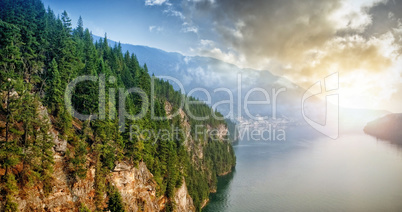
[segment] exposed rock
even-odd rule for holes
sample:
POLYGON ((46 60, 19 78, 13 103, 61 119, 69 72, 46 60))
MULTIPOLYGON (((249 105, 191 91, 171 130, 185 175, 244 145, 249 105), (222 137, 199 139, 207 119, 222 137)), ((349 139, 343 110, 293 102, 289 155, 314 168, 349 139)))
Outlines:
POLYGON ((172 105, 169 103, 171 102, 165 101, 165 105, 164 110, 165 108, 166 116, 167 114, 170 119, 172 117, 170 117, 172 109, 172 105))
MULTIPOLYGON (((94 163, 88 154, 86 166, 87 170, 86 179, 71 179, 67 172, 67 167, 65 155, 67 148, 67 141, 60 138, 59 133, 51 127, 49 132, 55 145, 54 148, 54 159, 53 186, 52 190, 48 196, 44 196, 43 185, 40 184, 22 188, 16 197, 16 201, 19 206, 19 211, 78 211, 78 206, 82 203, 86 205, 91 211, 95 211, 95 203, 94 199, 95 195, 95 170, 94 163)), ((140 162, 136 168, 126 161, 122 161, 115 164, 113 171, 107 176, 106 180, 117 188, 122 197, 126 211, 163 211, 168 200, 165 196, 157 197, 156 195, 157 185, 151 172, 149 171, 144 162, 140 162)), ((189 119, 184 111, 179 108, 179 114, 182 120, 186 146, 188 151, 194 152, 194 161, 202 160, 203 156, 203 147, 207 140, 201 138, 194 141, 191 135, 189 119)), ((176 207, 175 211, 182 212, 195 211, 193 201, 188 192, 186 184, 183 178, 183 183, 181 187, 176 190, 174 198, 176 207)), ((227 134, 227 128, 223 125, 217 127, 217 135, 220 139, 227 134)), ((40 106, 40 116, 46 120, 50 120, 49 116, 45 107, 40 106)), ((165 110, 170 113, 172 109, 171 105, 165 105, 165 110)), ((209 132, 213 130, 207 125, 204 131, 209 132)), ((202 205, 205 206, 209 200, 205 200, 202 205)), ((4 170, 0 170, 0 175, 4 174, 4 170)), ((105 193, 105 204, 107 200, 105 193)))
POLYGON ((203 208, 208 204, 209 200, 210 199, 207 199, 203 201, 201 205, 201 208, 203 208))
POLYGON ((64 170, 64 156, 56 153, 54 157, 55 161, 53 177, 53 186, 52 191, 46 198, 43 194, 42 185, 36 185, 31 188, 25 188, 23 192, 27 195, 20 195, 17 197, 17 201, 20 211, 73 211, 77 210, 77 202, 84 202, 90 210, 94 210, 95 208, 92 200, 95 192, 93 185, 94 179, 94 174, 95 170, 93 168, 89 168, 87 172, 87 176, 85 179, 79 180, 70 189, 69 180, 64 170))
MULTIPOLYGON (((31 187, 25 187, 16 198, 20 211, 78 211, 78 205, 83 202, 91 211, 95 210, 94 198, 95 196, 95 189, 94 185, 95 177, 95 170, 94 163, 91 163, 91 159, 88 155, 86 167, 87 166, 86 178, 72 181, 68 176, 65 169, 66 165, 64 153, 67 147, 67 141, 59 138, 59 133, 51 127, 49 132, 55 144, 53 182, 53 187, 51 192, 48 196, 44 196, 42 185, 35 185, 31 187)), ((127 211, 160 211, 160 203, 162 198, 158 199, 156 196, 156 188, 157 184, 154 180, 152 175, 143 162, 139 162, 138 169, 128 163, 123 161, 118 163, 111 174, 106 178, 109 182, 116 186, 121 195, 127 211)), ((46 108, 41 106, 39 110, 40 117, 50 121, 46 108)), ((17 173, 19 166, 15 166, 17 173)))
MULTIPOLYGON (((36 185, 30 188, 25 188, 23 192, 27 195, 20 195, 16 198, 20 211, 77 211, 77 207, 80 203, 84 203, 91 211, 95 210, 94 200, 95 194, 94 182, 95 176, 95 168, 89 166, 86 179, 80 179, 69 186, 69 180, 64 170, 64 155, 55 153, 55 168, 53 176, 53 188, 51 194, 45 198, 41 185, 36 185)), ((127 211, 145 211, 152 212, 161 210, 160 205, 161 199, 156 198, 156 183, 153 178, 153 176, 149 171, 143 162, 139 163, 138 168, 133 167, 124 162, 116 166, 121 167, 120 171, 112 172, 107 179, 110 182, 117 188, 121 195, 127 211)), ((180 203, 181 207, 189 211, 193 206, 189 198, 186 188, 180 188, 178 193, 186 198, 181 198, 180 203), (186 206, 185 202, 192 205, 186 206)))
POLYGON ((228 133, 228 129, 225 125, 221 124, 217 127, 217 135, 219 139, 219 140, 223 141, 221 140, 225 140, 225 135, 226 137, 228 133))
POLYGON ((130 171, 132 167, 127 163, 125 162, 116 162, 116 165, 113 171, 116 172, 126 171, 130 171))
MULTIPOLYGON (((59 132, 51 128, 49 133, 55 145, 54 148, 55 151, 61 153, 65 153, 67 148, 67 141, 59 137, 59 132)), ((39 114, 44 120, 48 120, 48 123, 51 127, 51 120, 48 114, 46 107, 45 107, 42 105, 40 105, 39 110, 39 114)))
POLYGON ((65 153, 67 149, 67 141, 63 139, 59 139, 61 138, 57 135, 60 134, 56 131, 52 130, 50 132, 52 137, 55 144, 54 149, 56 152, 65 153))
POLYGON ((175 196, 174 198, 176 205, 176 210, 179 212, 186 212, 195 211, 195 207, 194 207, 192 198, 191 197, 188 193, 186 184, 184 179, 183 178, 183 183, 181 187, 175 192, 175 196))
POLYGON ((118 165, 126 168, 119 171, 113 172, 110 178, 110 182, 118 189, 121 195, 127 211, 159 211, 160 209, 156 195, 156 183, 153 178, 153 175, 149 171, 144 163, 140 162, 137 168, 131 167, 126 164, 124 166, 118 165))

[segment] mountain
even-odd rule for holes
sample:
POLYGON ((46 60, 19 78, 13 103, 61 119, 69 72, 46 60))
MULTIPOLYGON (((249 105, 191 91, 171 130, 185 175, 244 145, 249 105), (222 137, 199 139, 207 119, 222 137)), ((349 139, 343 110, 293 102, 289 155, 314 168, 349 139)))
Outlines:
MULTIPOLYGON (((141 64, 146 64, 150 73, 156 76, 168 76, 173 78, 180 82, 186 93, 196 88, 204 89, 210 94, 211 100, 210 105, 221 101, 230 99, 226 92, 214 92, 215 89, 221 88, 225 88, 230 91, 233 96, 233 117, 237 120, 258 120, 258 117, 267 116, 272 118, 275 113, 277 118, 295 125, 308 125, 302 115, 302 108, 307 117, 316 122, 322 124, 326 123, 326 107, 325 96, 312 97, 307 100, 303 109, 301 102, 304 95, 309 92, 283 77, 274 75, 270 71, 264 70, 244 69, 214 58, 197 56, 185 56, 179 53, 172 52, 168 52, 155 48, 140 45, 120 44, 123 52, 127 51, 135 54, 141 64), (268 93, 270 104, 260 105, 250 105, 248 108, 250 114, 257 118, 249 117, 244 108, 244 103, 247 93, 255 88, 262 88, 268 93), (277 94, 276 103, 273 102, 274 94, 273 88, 277 93, 279 89, 287 89, 277 94), (239 106, 239 97, 241 103, 239 106)), ((386 111, 366 109, 358 109, 339 107, 339 127, 341 132, 350 132, 361 131, 367 122, 374 119, 390 113, 386 111)), ((255 92, 249 96, 249 100, 263 101, 267 99, 261 93, 255 92)), ((217 108, 224 116, 230 113, 230 106, 223 104, 217 108)), ((206 95, 199 91, 191 95, 202 100, 206 100, 206 95)), ((112 40, 108 40, 110 46, 119 46, 118 42, 112 40)), ((176 82, 171 81, 175 89, 180 89, 176 82)), ((93 35, 95 41, 103 40, 103 38, 93 35)))
MULTIPOLYGON (((277 76, 266 70, 262 71, 258 70, 241 68, 214 58, 197 56, 185 56, 181 54, 172 52, 166 52, 162 50, 145 46, 126 44, 120 44, 123 52, 127 51, 135 54, 141 64, 146 64, 150 73, 158 77, 165 76, 176 79, 176 82, 171 81, 176 90, 181 88, 177 84, 178 81, 184 89, 186 93, 194 89, 201 89, 207 91, 211 98, 210 106, 223 100, 229 100, 231 95, 233 95, 233 118, 236 119, 240 117, 239 115, 247 116, 247 112, 250 112, 252 116, 268 116, 272 117, 274 114, 279 118, 283 116, 301 119, 300 112, 300 101, 303 95, 307 91, 283 77, 277 76), (247 99, 250 101, 270 101, 270 104, 260 105, 249 105, 249 111, 245 111, 244 106, 245 98, 248 92, 251 92, 247 99), (258 91, 252 91, 256 88, 261 88, 266 91, 268 98, 262 93, 258 91), (226 91, 213 91, 224 88, 231 92, 230 96, 226 91), (275 99, 278 102, 274 103, 275 92, 279 93, 275 99), (286 89, 286 91, 279 91, 279 89, 286 89), (238 105, 240 99, 241 105, 238 105)), ((217 109, 225 115, 231 111, 229 105, 222 104, 217 109)), ((191 95, 202 100, 206 100, 206 95, 199 90, 191 95)), ((116 46, 119 44, 114 41, 108 40, 110 46, 116 46)), ((94 35, 94 42, 102 38, 94 35)))
POLYGON ((209 194, 216 190, 218 176, 230 172, 237 162, 228 132, 233 124, 221 119, 223 115, 193 98, 188 98, 196 104, 187 103, 185 111, 180 108, 180 99, 187 96, 174 90, 172 85, 165 81, 151 78, 147 66, 142 66, 133 54, 123 54, 120 48, 111 48, 106 40, 94 44, 89 30, 83 28, 82 19, 74 29, 66 11, 57 17, 50 8, 46 10, 41 0, 0 0, 0 211, 12 212, 17 211, 199 211, 208 202, 209 194), (202 115, 210 118, 199 120, 202 115))
POLYGON ((364 132, 368 134, 376 137, 383 140, 387 140, 402 146, 402 114, 400 113, 395 113, 393 114, 389 114, 382 117, 374 120, 368 123, 367 124, 364 129, 364 132))

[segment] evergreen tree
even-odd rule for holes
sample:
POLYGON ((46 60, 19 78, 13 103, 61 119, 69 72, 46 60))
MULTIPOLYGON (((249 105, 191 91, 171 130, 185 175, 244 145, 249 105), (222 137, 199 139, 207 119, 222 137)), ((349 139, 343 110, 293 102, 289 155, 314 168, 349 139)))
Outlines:
POLYGON ((61 78, 58 69, 57 63, 55 59, 54 58, 50 64, 49 73, 48 86, 46 95, 46 99, 48 103, 48 107, 53 113, 53 115, 57 115, 59 111, 63 106, 63 93, 61 85, 61 78))
POLYGON ((74 31, 74 35, 76 35, 79 39, 83 39, 84 33, 83 21, 81 15, 78 20, 77 27, 74 31))
POLYGON ((115 189, 114 188, 109 196, 108 205, 107 209, 111 212, 125 212, 122 199, 120 193, 115 189))
MULTIPOLYGON (((224 121, 213 119, 212 114, 222 117, 219 113, 210 109, 207 104, 191 105, 191 112, 198 117, 205 116, 210 118, 203 120, 186 119, 192 130, 191 134, 196 146, 203 148, 204 158, 199 158, 193 151, 194 146, 184 146, 187 137, 179 132, 167 132, 167 139, 154 134, 133 136, 130 140, 130 126, 138 126, 139 131, 146 130, 165 133, 170 130, 170 124, 183 130, 185 124, 180 116, 161 121, 152 120, 151 114, 166 118, 165 103, 169 102, 174 112, 180 107, 181 99, 188 98, 176 90, 166 81, 155 79, 155 95, 151 97, 151 80, 147 65, 140 66, 136 56, 127 52, 123 54, 120 42, 111 47, 106 36, 95 43, 89 30, 83 28, 83 20, 79 18, 77 27, 73 30, 70 18, 65 10, 58 19, 49 7, 46 11, 39 0, 0 0, 0 91, 1 97, 0 116, 5 118, 4 136, 0 138, 0 168, 6 172, 0 179, 1 191, 7 211, 16 211, 18 207, 15 203, 18 186, 42 185, 44 196, 51 192, 53 167, 53 143, 50 137, 50 127, 59 132, 59 136, 68 141, 69 149, 66 153, 66 165, 73 183, 86 175, 87 157, 91 157, 95 163, 95 205, 97 211, 103 211, 106 207, 104 197, 107 176, 114 167, 116 161, 124 160, 136 163, 143 161, 152 173, 157 184, 157 194, 166 196, 168 200, 165 211, 174 210, 174 190, 181 186, 184 178, 197 210, 200 210, 201 202, 208 198, 209 190, 216 185, 216 175, 230 170, 235 162, 233 149, 229 143, 211 139, 195 139, 194 129, 199 123, 212 128, 225 125, 224 121), (106 80, 115 77, 105 87, 107 101, 105 111, 109 114, 108 119, 81 121, 72 118, 63 104, 63 92, 69 82, 78 76, 87 75, 98 76, 103 73, 106 80), (150 103, 144 118, 137 120, 126 120, 126 125, 120 128, 116 113, 119 108, 119 103, 116 92, 120 88, 132 88, 137 87, 143 90, 148 98, 143 100, 139 94, 131 94, 126 99, 126 111, 133 115, 138 114, 144 105, 155 99, 154 114, 150 112, 150 103), (15 174, 16 165, 24 167, 22 171, 15 174), (42 104, 46 105, 49 112, 48 118, 42 104), (125 129, 124 133, 119 131, 125 129)), ((99 83, 87 81, 76 86, 72 99, 74 109, 83 114, 92 114, 99 113, 99 83)), ((119 192, 109 192, 110 211, 123 209, 119 192)))
POLYGON ((72 32, 72 28, 71 19, 69 17, 67 12, 65 11, 64 10, 61 17, 62 23, 63 21, 63 26, 66 33, 69 34, 72 32))
POLYGON ((17 193, 18 189, 14 174, 10 173, 5 174, 6 180, 5 187, 4 185, 6 195, 5 196, 5 200, 4 211, 7 212, 11 212, 18 211, 18 206, 16 202, 15 203, 15 199, 14 195, 17 193))

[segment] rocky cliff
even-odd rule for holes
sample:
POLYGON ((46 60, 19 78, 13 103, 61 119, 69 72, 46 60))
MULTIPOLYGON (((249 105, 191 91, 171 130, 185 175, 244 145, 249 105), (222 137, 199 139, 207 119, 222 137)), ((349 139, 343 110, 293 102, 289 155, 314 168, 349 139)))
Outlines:
MULTIPOLYGON (((32 187, 22 189, 16 199, 20 211, 52 211, 56 212, 67 211, 77 211, 82 203, 91 211, 95 210, 94 200, 95 192, 94 184, 95 176, 95 168, 88 157, 87 170, 87 175, 85 179, 80 179, 75 182, 71 182, 64 168, 66 166, 65 161, 65 155, 61 152, 55 152, 54 157, 55 163, 54 167, 52 192, 47 196, 44 195, 41 185, 36 185, 32 187)), ((106 179, 117 188, 122 197, 126 211, 160 211, 164 209, 166 197, 156 197, 156 191, 157 187, 152 175, 147 168, 145 163, 141 162, 135 167, 125 162, 116 163, 116 166, 113 171, 106 179)), ((187 190, 185 181, 180 188, 175 193, 176 211, 195 211, 192 200, 187 190)), ((105 205, 108 197, 105 194, 105 205)))
MULTIPOLYGON (((84 178, 77 177, 73 177, 68 169, 69 165, 68 151, 70 150, 71 146, 55 128, 52 124, 53 117, 48 115, 47 108, 40 104, 38 107, 38 115, 41 120, 45 120, 45 123, 49 128, 48 134, 54 144, 52 149, 54 162, 53 167, 51 191, 47 195, 44 189, 44 185, 40 183, 34 185, 20 186, 18 193, 14 197, 20 211, 78 211, 80 207, 84 206, 93 212, 96 208, 96 158, 93 154, 87 153, 85 160, 84 169, 86 173, 84 178)), ((104 175, 105 179, 104 184, 112 185, 118 191, 121 196, 124 207, 126 211, 163 211, 169 200, 165 195, 159 196, 157 193, 158 185, 153 175, 149 170, 144 162, 141 161, 137 164, 133 164, 127 161, 116 161, 113 169, 104 175)), ((208 147, 211 139, 217 139, 217 143, 223 143, 227 138, 228 129, 223 123, 213 127, 209 125, 203 126, 200 130, 204 132, 206 136, 195 138, 192 132, 191 122, 188 116, 183 110, 179 109, 179 115, 182 129, 184 134, 184 140, 183 144, 188 153, 195 168, 207 178, 210 193, 215 191, 216 175, 223 175, 230 172, 231 166, 220 168, 215 172, 211 172, 209 166, 212 163, 204 163, 204 161, 211 161, 211 153, 208 153, 208 147)), ((183 177, 181 186, 175 189, 174 196, 170 201, 174 201, 174 210, 179 212, 197 211, 187 186, 186 179, 183 177)), ((82 132, 83 124, 77 120, 73 120, 73 125, 78 133, 82 132)), ((23 164, 14 167, 13 170, 14 175, 19 176, 24 169, 23 164)), ((103 195, 101 204, 106 208, 109 196, 106 192, 103 195)), ((165 109, 168 116, 170 116, 172 106, 166 101, 165 109)), ((207 196, 198 201, 202 201, 198 208, 205 206, 208 201, 207 196)), ((0 176, 4 176, 6 171, 0 168, 0 176)), ((225 146, 224 151, 229 151, 229 146, 225 146)), ((0 126, 6 123, 0 120, 0 126)), ((3 204, 0 204, 0 211, 2 211, 3 204)), ((193 181, 198 179, 190 179, 193 181)))
MULTIPOLYGON (((19 191, 15 198, 19 211, 52 211, 56 212, 69 211, 79 211, 80 206, 84 205, 93 212, 96 208, 95 203, 95 162, 92 155, 87 155, 85 167, 86 169, 86 178, 76 178, 72 179, 69 175, 66 167, 68 166, 66 153, 69 145, 66 140, 60 138, 59 132, 50 126, 49 134, 54 143, 53 152, 54 161, 51 192, 46 196, 42 184, 38 184, 19 188, 19 191)), ((163 211, 167 200, 165 196, 156 197, 157 184, 152 174, 148 169, 144 162, 140 162, 135 166, 125 161, 115 162, 115 167, 106 177, 106 181, 115 187, 121 195, 123 202, 126 211, 145 211, 149 212, 158 211, 163 211)), ((176 206, 175 211, 181 212, 196 211, 192 199, 188 193, 184 178, 183 183, 180 188, 176 189, 174 200, 176 206)), ((52 126, 45 107, 40 106, 39 111, 40 117, 45 120, 49 120, 48 125, 52 126)), ((16 166, 13 170, 14 174, 18 175, 23 168, 16 166)), ((109 197, 104 193, 103 200, 105 206, 109 197)), ((5 170, 0 169, 0 176, 5 175, 5 170)), ((2 206, 0 203, 0 211, 3 211, 2 206)), ((0 124, 5 125, 2 120, 0 124)))
MULTIPOLYGON (((93 212, 96 209, 95 202, 96 191, 95 187, 96 169, 96 160, 93 155, 87 154, 85 167, 86 173, 86 178, 74 178, 69 175, 67 152, 69 148, 68 142, 61 137, 58 131, 53 128, 51 122, 52 118, 48 116, 46 108, 40 105, 39 110, 40 117, 48 121, 50 127, 49 134, 54 144, 53 150, 54 166, 52 177, 52 186, 50 194, 46 195, 41 184, 20 188, 18 193, 15 199, 20 211, 78 211, 83 205, 93 212)), ((157 196, 157 191, 158 187, 153 175, 148 169, 144 162, 139 162, 136 166, 126 161, 120 161, 115 163, 115 168, 106 175, 105 183, 111 184, 120 194, 126 211, 164 211, 168 199, 164 196, 157 196)), ((188 152, 193 154, 193 163, 198 163, 203 160, 205 152, 205 146, 207 142, 204 138, 200 138, 196 142, 190 133, 191 129, 190 122, 185 112, 182 110, 179 111, 181 121, 185 136, 185 140, 184 144, 188 152)), ((175 211, 181 212, 196 211, 193 201, 190 195, 184 177, 183 184, 174 192, 174 199, 175 211)), ((228 130, 225 125, 220 125, 216 128, 207 125, 204 130, 208 134, 212 134, 220 140, 224 140, 228 130)), ((107 206, 108 196, 105 192, 103 195, 103 205, 107 206)), ((82 124, 74 121, 74 125, 77 131, 81 130, 82 124)), ((167 102, 165 106, 169 116, 171 105, 167 102)), ((208 199, 203 199, 202 207, 208 202, 208 199)), ((0 175, 4 175, 4 170, 0 170, 0 175)), ((15 174, 18 175, 18 169, 15 167, 15 174)), ((228 171, 221 173, 216 173, 219 175, 226 174, 228 171)), ((215 187, 211 187, 211 192, 215 191, 215 187)), ((201 166, 202 170, 207 168, 201 166)))

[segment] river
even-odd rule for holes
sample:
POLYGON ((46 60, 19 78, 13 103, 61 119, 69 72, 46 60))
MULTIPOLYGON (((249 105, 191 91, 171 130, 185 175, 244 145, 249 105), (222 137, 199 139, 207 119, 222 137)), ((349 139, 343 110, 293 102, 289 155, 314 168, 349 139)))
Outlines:
POLYGON ((363 133, 351 133, 342 135, 336 140, 320 136, 312 138, 298 138, 298 136, 291 136, 285 141, 256 141, 242 140, 234 147, 237 158, 237 164, 235 169, 231 174, 219 178, 217 193, 211 194, 209 203, 202 211, 207 212, 228 211, 232 212, 259 211, 380 211, 402 211, 402 150, 388 142, 380 141, 363 133))

